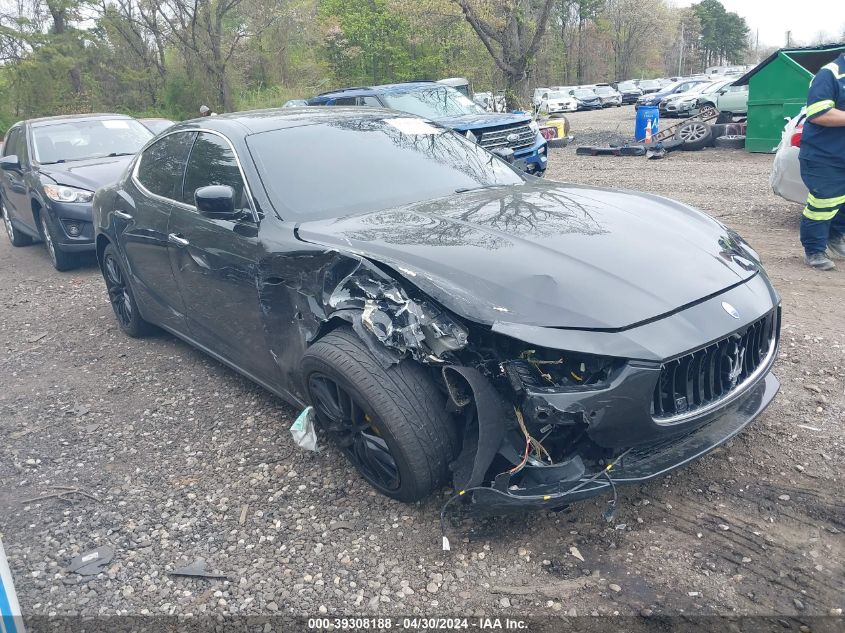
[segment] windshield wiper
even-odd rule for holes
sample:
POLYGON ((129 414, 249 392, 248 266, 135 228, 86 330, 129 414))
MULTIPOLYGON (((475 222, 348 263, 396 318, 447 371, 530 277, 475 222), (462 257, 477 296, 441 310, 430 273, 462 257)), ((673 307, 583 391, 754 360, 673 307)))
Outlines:
POLYGON ((66 159, 57 159, 59 160, 51 161, 43 161, 39 163, 42 165, 48 165, 55 164, 64 163, 68 160, 66 159))
POLYGON ((134 152, 112 152, 107 155, 107 157, 111 157, 128 156, 134 155, 134 152))

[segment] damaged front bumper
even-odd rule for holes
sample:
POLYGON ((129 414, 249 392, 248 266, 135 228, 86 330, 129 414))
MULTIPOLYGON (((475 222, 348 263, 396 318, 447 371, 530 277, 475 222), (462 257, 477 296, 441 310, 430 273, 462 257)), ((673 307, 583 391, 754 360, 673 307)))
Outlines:
POLYGON ((555 509, 576 501, 608 492, 613 485, 639 483, 667 473, 699 458, 726 442, 740 432, 772 402, 779 388, 779 382, 773 374, 767 374, 764 378, 716 414, 710 415, 705 423, 686 432, 655 443, 634 448, 606 473, 601 468, 585 472, 578 479, 521 487, 511 487, 506 489, 476 488, 472 495, 472 503, 492 512, 555 509))

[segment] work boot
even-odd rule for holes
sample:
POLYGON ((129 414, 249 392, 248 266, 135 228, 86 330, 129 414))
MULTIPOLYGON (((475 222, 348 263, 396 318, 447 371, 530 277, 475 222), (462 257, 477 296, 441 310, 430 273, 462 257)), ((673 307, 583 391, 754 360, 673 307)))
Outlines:
POLYGON ((815 269, 823 271, 827 271, 835 268, 834 262, 828 258, 824 252, 819 252, 805 255, 805 262, 810 266, 815 269))
POLYGON ((834 256, 842 258, 845 258, 845 236, 841 235, 835 237, 831 237, 828 242, 828 247, 834 256))

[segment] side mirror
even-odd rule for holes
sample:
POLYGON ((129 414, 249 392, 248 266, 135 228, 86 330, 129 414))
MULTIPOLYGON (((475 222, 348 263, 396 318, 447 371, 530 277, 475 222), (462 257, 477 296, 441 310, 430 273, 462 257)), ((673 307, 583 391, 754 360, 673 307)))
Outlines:
POLYGON ((209 185, 197 189, 194 194, 196 207, 200 214, 216 219, 234 219, 239 215, 235 209, 235 193, 232 187, 225 185, 209 185))
POLYGON ((20 162, 18 156, 14 155, 9 155, 4 157, 0 158, 0 169, 7 171, 19 171, 21 168, 20 162))

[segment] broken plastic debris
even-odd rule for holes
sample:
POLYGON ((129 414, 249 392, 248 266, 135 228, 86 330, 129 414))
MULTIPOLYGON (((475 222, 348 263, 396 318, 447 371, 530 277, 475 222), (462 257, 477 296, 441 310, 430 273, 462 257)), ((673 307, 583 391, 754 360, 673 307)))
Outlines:
POLYGON ((175 576, 200 577, 210 579, 227 579, 226 575, 221 573, 208 570, 207 560, 201 558, 197 558, 189 565, 176 569, 168 574, 175 576))
POLYGON ((450 543, 448 537, 444 535, 442 538, 442 547, 443 551, 450 551, 450 543))
POLYGON ((114 555, 114 549, 109 546, 102 546, 96 549, 84 552, 71 560, 65 570, 85 576, 95 575, 101 572, 106 565, 111 561, 114 555))
POLYGON ((296 419, 290 429, 291 434, 295 443, 299 446, 307 450, 317 452, 317 440, 314 421, 315 414, 313 406, 307 406, 296 419))
POLYGON ((570 552, 572 556, 583 562, 585 560, 581 554, 578 548, 574 546, 570 546, 570 552))

